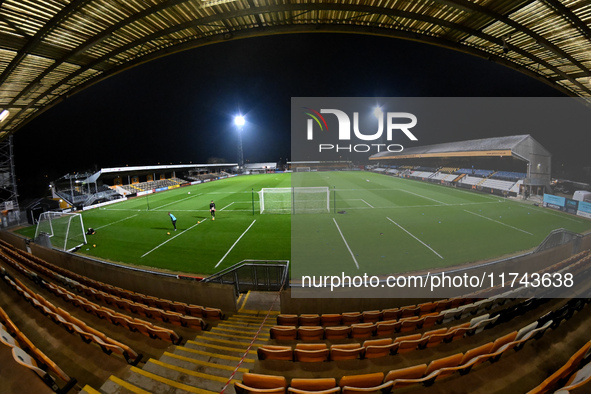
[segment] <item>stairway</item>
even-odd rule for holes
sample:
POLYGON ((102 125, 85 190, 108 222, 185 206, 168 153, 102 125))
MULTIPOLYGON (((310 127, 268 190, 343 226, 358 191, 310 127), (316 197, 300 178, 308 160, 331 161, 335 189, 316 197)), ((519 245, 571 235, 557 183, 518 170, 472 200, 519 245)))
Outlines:
MULTIPOLYGON (((257 347, 268 342, 270 327, 276 324, 277 311, 259 311, 243 309, 226 319, 221 321, 209 331, 200 332, 193 340, 189 340, 182 346, 170 346, 159 359, 148 359, 142 369, 131 366, 121 378, 112 376, 103 385, 97 393, 103 394, 154 393, 186 393, 209 394, 220 393, 224 388, 230 379, 240 381, 243 373, 248 372, 254 365, 257 347)), ((233 384, 228 384, 224 392, 230 394, 234 393, 233 384)), ((97 391, 86 386, 82 392, 96 394, 97 391)))

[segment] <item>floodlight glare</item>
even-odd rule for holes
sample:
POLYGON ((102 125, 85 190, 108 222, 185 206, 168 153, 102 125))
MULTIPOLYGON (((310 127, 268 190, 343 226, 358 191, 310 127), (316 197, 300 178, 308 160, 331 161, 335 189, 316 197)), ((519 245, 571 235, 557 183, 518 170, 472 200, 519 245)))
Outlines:
POLYGON ((243 116, 239 115, 234 118, 234 121, 237 126, 243 126, 245 123, 245 118, 243 116))
POLYGON ((382 109, 378 106, 376 106, 373 113, 375 117, 379 119, 382 118, 383 114, 382 109))

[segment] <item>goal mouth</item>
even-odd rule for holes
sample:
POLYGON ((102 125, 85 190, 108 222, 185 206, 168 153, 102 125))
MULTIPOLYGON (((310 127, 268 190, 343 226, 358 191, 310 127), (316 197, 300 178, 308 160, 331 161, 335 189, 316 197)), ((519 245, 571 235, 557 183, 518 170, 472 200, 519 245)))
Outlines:
POLYGON ((328 187, 291 187, 289 188, 264 188, 259 191, 260 209, 260 214, 307 214, 330 213, 330 191, 328 187))
POLYGON ((45 238, 42 243, 48 243, 53 248, 65 251, 75 251, 87 243, 82 215, 78 213, 72 213, 52 211, 42 212, 38 220, 35 235, 35 241, 45 238))

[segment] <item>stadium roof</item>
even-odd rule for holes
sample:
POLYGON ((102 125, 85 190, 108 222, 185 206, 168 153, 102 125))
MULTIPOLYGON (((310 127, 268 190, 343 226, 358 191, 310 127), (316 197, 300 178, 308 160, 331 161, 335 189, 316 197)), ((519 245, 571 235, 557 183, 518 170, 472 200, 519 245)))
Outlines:
MULTIPOLYGON (((436 157, 438 158, 451 157, 491 157, 514 156, 525 161, 525 158, 515 152, 515 148, 523 142, 527 140, 533 140, 530 135, 518 135, 516 136, 511 136, 490 138, 430 145, 405 149, 401 152, 381 152, 371 156, 370 160, 422 158, 436 157)), ((536 143, 538 151, 550 157, 550 153, 536 143)))
POLYGON ((69 96, 95 83, 124 70, 165 55, 203 45, 242 38, 282 33, 321 32, 351 32, 408 39, 433 44, 479 56, 513 68, 543 81, 572 96, 591 97, 591 2, 576 0, 498 0, 485 2, 478 0, 349 1, 275 0, 256 1, 252 0, 84 0, 74 1, 52 0, 0 0, 0 113, 9 110, 5 121, 0 114, 0 140, 16 131, 40 113, 69 96))

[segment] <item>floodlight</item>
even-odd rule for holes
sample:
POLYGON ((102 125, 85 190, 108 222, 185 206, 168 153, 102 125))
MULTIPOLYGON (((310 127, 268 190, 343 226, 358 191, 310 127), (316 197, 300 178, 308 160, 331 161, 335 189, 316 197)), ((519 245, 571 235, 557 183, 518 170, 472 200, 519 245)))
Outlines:
POLYGON ((5 109, 0 112, 0 123, 4 121, 9 116, 10 112, 7 110, 5 109))
POLYGON ((382 118, 383 114, 381 107, 377 106, 376 106, 373 113, 375 117, 379 119, 382 118))
POLYGON ((234 121, 237 126, 243 126, 245 123, 245 118, 241 115, 234 117, 234 121))

